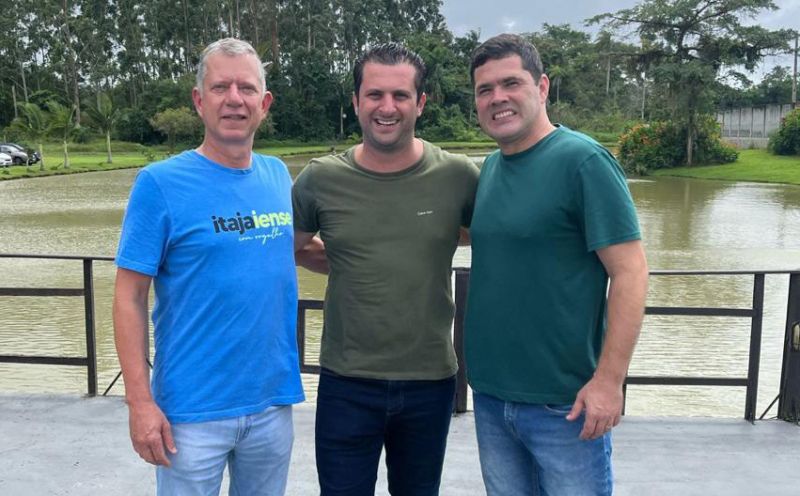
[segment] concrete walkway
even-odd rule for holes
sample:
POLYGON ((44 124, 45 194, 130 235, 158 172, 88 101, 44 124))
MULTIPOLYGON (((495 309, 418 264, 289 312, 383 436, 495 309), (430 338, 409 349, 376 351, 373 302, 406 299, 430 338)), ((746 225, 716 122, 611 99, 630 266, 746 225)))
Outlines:
MULTIPOLYGON (((752 425, 742 420, 726 419, 627 417, 615 431, 614 452, 616 495, 624 496, 675 495, 776 496, 800 494, 800 427, 780 421, 762 421, 752 425)), ((0 395, 0 495, 74 495, 133 496, 154 494, 154 471, 132 451, 128 437, 127 409, 120 397, 87 399, 73 396, 0 395)), ((445 496, 483 495, 472 414, 463 414, 452 420, 441 493, 445 496)), ((318 494, 314 464, 313 437, 314 405, 304 404, 295 408, 295 444, 289 480, 288 495, 311 496, 318 494)), ((382 467, 376 494, 386 495, 385 471, 382 467)))

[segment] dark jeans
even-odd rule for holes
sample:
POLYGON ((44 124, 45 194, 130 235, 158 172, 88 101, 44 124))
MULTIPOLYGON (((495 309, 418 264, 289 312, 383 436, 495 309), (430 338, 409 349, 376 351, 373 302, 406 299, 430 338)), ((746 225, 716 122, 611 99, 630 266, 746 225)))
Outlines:
POLYGON ((425 496, 438 494, 447 437, 455 393, 455 377, 433 381, 378 380, 344 377, 323 369, 319 381, 316 415, 316 460, 322 496, 374 496, 378 465, 382 449, 385 445, 389 492, 394 496, 425 496))

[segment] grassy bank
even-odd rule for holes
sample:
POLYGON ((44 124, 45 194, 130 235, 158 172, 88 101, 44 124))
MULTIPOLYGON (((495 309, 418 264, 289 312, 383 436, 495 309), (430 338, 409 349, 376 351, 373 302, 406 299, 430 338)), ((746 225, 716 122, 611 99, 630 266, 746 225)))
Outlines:
POLYGON ((704 179, 780 183, 800 185, 800 156, 775 156, 764 150, 741 150, 739 158, 736 162, 730 164, 662 169, 653 172, 652 176, 671 176, 704 179))
MULTIPOLYGON (((91 143, 87 144, 74 144, 70 146, 70 168, 64 168, 63 150, 59 144, 48 144, 44 145, 45 167, 41 171, 39 162, 28 167, 22 166, 12 166, 0 169, 0 180, 41 177, 79 173, 142 167, 152 162, 164 159, 170 155, 169 150, 163 146, 150 147, 132 143, 112 143, 112 155, 113 163, 108 164, 105 143, 91 143)), ((348 144, 335 145, 311 144, 267 144, 257 147, 256 152, 284 157, 310 155, 320 155, 347 148, 348 144)), ((183 149, 193 148, 190 144, 184 148, 180 148, 174 153, 178 153, 183 149)))
MULTIPOLYGON (((161 160, 169 156, 169 150, 163 146, 148 147, 133 143, 116 142, 112 143, 113 164, 106 163, 107 156, 104 141, 85 144, 70 144, 70 169, 63 167, 63 151, 60 144, 44 144, 45 164, 44 170, 40 172, 40 163, 34 164, 28 168, 24 166, 13 166, 6 168, 0 168, 0 180, 42 177, 58 175, 142 167, 154 161, 161 160)), ((283 143, 257 143, 255 149, 259 153, 281 157, 300 156, 319 156, 348 148, 353 143, 325 144, 283 143)), ((495 148, 494 142, 443 142, 437 144, 449 150, 466 153, 470 152, 490 150, 495 148)), ((192 148, 191 144, 182 149, 192 148)))

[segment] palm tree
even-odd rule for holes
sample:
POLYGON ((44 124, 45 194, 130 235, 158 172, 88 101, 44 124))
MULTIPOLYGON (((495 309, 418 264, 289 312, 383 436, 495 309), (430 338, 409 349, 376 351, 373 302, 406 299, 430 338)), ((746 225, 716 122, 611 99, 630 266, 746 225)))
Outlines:
POLYGON ((68 143, 73 133, 77 127, 74 117, 75 113, 75 106, 68 107, 59 103, 54 100, 49 100, 46 104, 48 108, 50 116, 48 130, 49 134, 55 135, 62 139, 64 154, 64 168, 68 170, 69 166, 68 143))
POLYGON ((107 164, 113 163, 111 147, 111 133, 120 115, 119 109, 114 107, 110 97, 106 94, 99 94, 97 100, 97 107, 89 107, 86 110, 91 119, 94 123, 106 136, 107 154, 107 164))
MULTIPOLYGON (((49 127, 48 116, 38 105, 31 103, 20 103, 18 106, 19 116, 12 121, 11 126, 13 128, 27 139, 37 144, 40 157, 40 171, 45 171, 45 158, 43 152, 42 140, 47 135, 49 127)), ((30 162, 26 165, 30 170, 30 162)))

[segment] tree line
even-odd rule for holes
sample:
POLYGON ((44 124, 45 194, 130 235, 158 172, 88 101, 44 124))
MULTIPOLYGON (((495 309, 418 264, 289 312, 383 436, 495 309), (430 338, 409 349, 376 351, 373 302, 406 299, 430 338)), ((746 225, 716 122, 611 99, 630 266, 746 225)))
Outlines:
MULTIPOLYGON (((4 13, 0 21, 0 124, 9 134, 25 132, 26 111, 38 108, 71 121, 66 138, 81 140, 99 136, 143 143, 158 143, 200 131, 188 122, 165 130, 162 113, 191 108, 190 92, 200 52, 209 42, 229 36, 250 40, 268 66, 267 84, 277 97, 270 116, 257 138, 319 142, 345 138, 359 131, 351 106, 352 63, 371 44, 399 40, 420 53, 428 67, 428 104, 417 128, 423 137, 438 140, 473 140, 480 137, 468 72, 470 52, 479 44, 480 34, 475 31, 457 37, 447 28, 439 0, 54 0, 0 0, 4 13)), ((711 112, 716 105, 779 103, 791 84, 786 68, 776 68, 758 85, 749 84, 748 73, 766 55, 787 50, 791 32, 743 24, 744 17, 775 7, 771 0, 645 0, 636 7, 593 17, 596 34, 570 26, 545 24, 539 32, 525 34, 539 47, 551 84, 550 107, 553 120, 587 131, 618 132, 631 121, 668 118, 679 120, 691 131, 700 114, 711 112)), ((52 132, 63 138, 63 122, 52 132)))

